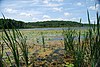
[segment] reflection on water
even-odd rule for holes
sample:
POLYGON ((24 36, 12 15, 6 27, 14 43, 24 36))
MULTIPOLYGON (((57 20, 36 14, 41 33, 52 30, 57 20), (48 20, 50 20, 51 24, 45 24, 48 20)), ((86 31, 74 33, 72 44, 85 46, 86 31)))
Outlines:
MULTIPOLYGON (((52 38, 48 41, 60 40, 64 40, 64 39, 63 35, 62 37, 58 37, 52 38)), ((78 40, 78 39, 77 35, 74 39, 74 40, 78 40)), ((85 36, 80 36, 80 39, 83 39, 84 37, 85 36)))
MULTIPOLYGON (((37 28, 25 29, 19 29, 22 30, 64 30, 62 29, 67 30, 70 29, 67 27, 63 28, 37 28)), ((71 30, 72 29, 78 30, 83 29, 88 29, 88 27, 70 27, 71 30)))

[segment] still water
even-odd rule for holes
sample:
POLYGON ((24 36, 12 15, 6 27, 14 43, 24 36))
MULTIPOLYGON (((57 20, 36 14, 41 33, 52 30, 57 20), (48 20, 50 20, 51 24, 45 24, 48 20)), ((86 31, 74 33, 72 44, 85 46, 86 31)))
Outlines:
POLYGON ((68 28, 78 30, 83 29, 81 30, 88 29, 88 27, 64 27, 62 28, 37 28, 25 29, 19 29, 22 30, 64 30, 62 29, 66 30, 70 29, 68 28))

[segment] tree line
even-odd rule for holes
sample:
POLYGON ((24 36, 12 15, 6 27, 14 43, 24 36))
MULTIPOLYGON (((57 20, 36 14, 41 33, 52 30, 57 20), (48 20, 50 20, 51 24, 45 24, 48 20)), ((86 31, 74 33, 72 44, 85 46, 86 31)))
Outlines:
MULTIPOLYGON (((47 21, 43 21, 33 22, 29 22, 27 23, 22 21, 18 21, 13 19, 0 19, 0 28, 1 30, 2 26, 6 28, 13 28, 11 27, 20 28, 41 28, 45 27, 43 28, 50 27, 79 27, 88 26, 88 24, 84 24, 74 21, 56 21, 58 20, 54 21, 55 20, 47 21)), ((91 23, 91 25, 92 25, 92 24, 91 23)))

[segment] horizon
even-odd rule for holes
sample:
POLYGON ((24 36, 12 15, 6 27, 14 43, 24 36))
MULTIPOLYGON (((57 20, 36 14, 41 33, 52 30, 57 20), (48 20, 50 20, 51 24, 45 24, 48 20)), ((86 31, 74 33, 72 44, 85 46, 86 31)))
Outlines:
MULTIPOLYGON (((99 8, 100 10, 100 0, 76 0, 78 1, 72 0, 28 0, 30 1, 22 0, 19 1, 13 0, 14 1, 10 0, 0 0, 0 9, 1 9, 0 11, 1 12, 5 15, 6 18, 13 19, 26 22, 30 22, 45 21, 49 21, 53 20, 62 21, 60 20, 67 21, 74 21, 79 22, 80 18, 82 19, 82 23, 87 23, 87 12, 86 14, 87 9, 88 9, 90 13, 90 17, 92 24, 95 20, 96 22, 96 10, 100 11, 99 8), (96 4, 96 9, 95 6, 95 2, 96 4)), ((0 12, 0 17, 1 18, 2 18, 2 14, 0 12)))

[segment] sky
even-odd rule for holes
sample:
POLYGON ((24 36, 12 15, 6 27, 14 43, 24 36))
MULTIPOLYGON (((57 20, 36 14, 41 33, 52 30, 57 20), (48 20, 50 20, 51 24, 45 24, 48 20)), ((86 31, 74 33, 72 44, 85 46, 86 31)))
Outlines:
POLYGON ((26 22, 33 22, 40 21, 55 20, 73 21, 77 21, 77 23, 80 19, 80 18, 82 19, 82 23, 87 23, 87 9, 88 9, 90 13, 91 22, 92 24, 95 20, 96 22, 96 12, 97 10, 100 11, 99 8, 100 10, 100 0, 0 0, 0 13, 1 11, 0 16, 0 18, 2 18, 2 14, 1 13, 3 13, 7 19, 8 18, 18 20, 26 22), (95 2, 96 4, 96 9, 95 6, 95 2))

